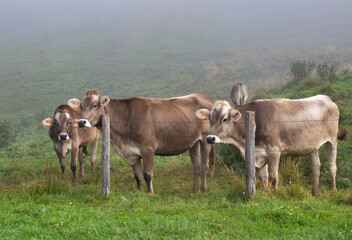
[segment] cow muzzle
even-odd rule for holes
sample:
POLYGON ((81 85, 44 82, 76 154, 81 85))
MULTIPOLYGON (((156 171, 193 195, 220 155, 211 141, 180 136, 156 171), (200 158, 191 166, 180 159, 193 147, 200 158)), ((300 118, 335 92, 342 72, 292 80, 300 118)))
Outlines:
POLYGON ((220 138, 218 136, 214 135, 208 135, 206 139, 208 144, 220 143, 220 138))
POLYGON ((68 134, 66 133, 60 133, 58 136, 58 140, 61 141, 65 141, 70 139, 68 134))
POLYGON ((79 128, 90 128, 92 127, 89 121, 85 119, 79 119, 77 123, 79 128))

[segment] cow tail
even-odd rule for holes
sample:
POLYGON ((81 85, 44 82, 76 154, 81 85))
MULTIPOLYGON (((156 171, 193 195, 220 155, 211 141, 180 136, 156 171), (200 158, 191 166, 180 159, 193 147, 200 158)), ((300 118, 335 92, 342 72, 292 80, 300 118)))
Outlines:
POLYGON ((344 140, 347 134, 347 129, 345 127, 341 127, 339 130, 338 135, 337 133, 338 140, 344 140))
POLYGON ((210 176, 213 176, 215 169, 215 156, 214 145, 211 145, 211 148, 209 154, 209 161, 210 173, 209 171, 210 176))

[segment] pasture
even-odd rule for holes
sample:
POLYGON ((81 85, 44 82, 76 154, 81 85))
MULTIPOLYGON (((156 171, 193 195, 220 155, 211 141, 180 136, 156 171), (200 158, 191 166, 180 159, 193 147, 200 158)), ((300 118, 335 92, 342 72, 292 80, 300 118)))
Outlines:
MULTIPOLYGON (((46 128, 28 128, 19 133, 16 143, 0 150, 0 239, 36 238, 121 239, 241 239, 350 239, 352 235, 352 217, 351 162, 351 134, 345 140, 339 143, 337 163, 338 168, 337 181, 338 190, 334 195, 330 191, 330 182, 327 171, 325 150, 321 150, 321 170, 320 193, 318 197, 311 196, 312 177, 308 159, 304 157, 298 158, 282 158, 279 170, 280 177, 279 190, 264 189, 258 180, 256 197, 251 201, 246 200, 245 189, 244 164, 234 146, 216 145, 216 170, 213 177, 208 178, 208 192, 194 194, 192 190, 192 166, 188 154, 171 157, 156 157, 154 172, 154 184, 155 196, 136 190, 136 184, 132 170, 115 152, 111 150, 111 194, 107 198, 103 196, 101 186, 101 157, 98 153, 96 174, 91 171, 88 156, 85 160, 85 175, 76 187, 71 185, 72 173, 68 168, 66 181, 61 179, 59 163, 46 128)), ((339 77, 331 86, 317 82, 311 87, 306 83, 317 79, 287 85, 282 88, 274 90, 271 95, 261 97, 277 97, 288 96, 292 98, 303 97, 321 93, 328 94, 340 107, 340 125, 351 129, 350 106, 351 98, 352 73, 347 71, 339 73, 339 77)), ((101 154, 101 141, 97 152, 101 154)), ((69 162, 69 155, 65 161, 69 162)))
POLYGON ((155 161, 154 195, 149 195, 145 192, 137 191, 132 170, 114 153, 112 154, 111 185, 111 195, 106 199, 101 193, 101 172, 99 158, 95 175, 91 172, 87 159, 85 167, 86 174, 77 187, 71 185, 71 171, 65 181, 61 180, 58 162, 49 141, 42 141, 41 147, 32 145, 18 150, 18 157, 11 158, 1 157, 1 189, 0 200, 1 228, 0 235, 1 239, 37 238, 94 239, 98 238, 121 239, 239 239, 247 238, 256 239, 350 239, 352 235, 352 193, 350 189, 339 189, 337 193, 331 194, 325 180, 321 185, 321 194, 318 198, 312 197, 310 179, 297 175, 298 167, 296 162, 288 159, 282 163, 280 170, 282 180, 278 191, 262 189, 259 181, 257 185, 257 195, 253 201, 247 201, 245 197, 245 176, 237 176, 218 160, 215 176, 208 180, 208 192, 196 194, 192 193, 192 167, 187 154, 169 158, 159 157, 155 161), (38 151, 33 153, 33 147, 38 151))
POLYGON ((347 1, 242 2, 230 1, 110 1, 22 1, 4 0, 0 2, 0 100, 0 239, 352 239, 352 86, 351 4, 347 1), (109 197, 103 197, 101 186, 101 139, 98 148, 96 174, 91 171, 88 157, 85 158, 85 175, 76 186, 72 186, 72 173, 69 167, 70 156, 66 156, 67 178, 63 181, 58 159, 46 129, 40 124, 43 119, 52 116, 56 107, 74 97, 82 97, 87 90, 96 88, 101 94, 116 98, 138 96, 167 98, 196 92, 209 94, 211 98, 229 100, 231 87, 238 82, 243 82, 248 86, 250 99, 279 97, 302 98, 318 94, 327 94, 340 107, 340 125, 348 129, 347 139, 338 144, 337 167, 337 193, 331 194, 325 149, 321 150, 321 166, 320 196, 311 197, 312 175, 308 157, 282 159, 279 169, 279 190, 264 189, 258 180, 256 197, 249 202, 245 197, 244 164, 234 146, 216 145, 216 167, 214 176, 207 179, 207 193, 192 193, 192 165, 187 153, 172 157, 157 157, 154 166, 154 195, 147 194, 144 182, 144 192, 137 191, 132 169, 112 150, 111 155, 111 188, 109 197), (318 63, 339 61, 344 69, 333 82, 323 82, 316 74, 297 82, 290 82, 289 64, 298 59, 310 59, 318 63))

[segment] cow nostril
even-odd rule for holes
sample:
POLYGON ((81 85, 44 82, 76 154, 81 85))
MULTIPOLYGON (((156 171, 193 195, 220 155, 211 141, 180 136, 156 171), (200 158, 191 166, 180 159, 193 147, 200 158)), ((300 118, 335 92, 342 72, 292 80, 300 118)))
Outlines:
POLYGON ((211 144, 215 143, 215 137, 213 136, 208 136, 207 139, 207 143, 211 144))
POLYGON ((78 123, 78 125, 80 128, 85 127, 86 123, 86 120, 79 120, 78 123))
POLYGON ((68 135, 65 133, 61 133, 60 135, 59 133, 58 139, 61 141, 69 139, 68 135))

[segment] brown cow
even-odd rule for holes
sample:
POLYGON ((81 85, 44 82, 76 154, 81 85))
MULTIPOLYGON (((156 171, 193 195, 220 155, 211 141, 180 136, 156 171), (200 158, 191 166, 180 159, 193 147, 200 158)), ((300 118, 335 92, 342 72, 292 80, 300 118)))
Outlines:
POLYGON ((42 121, 42 125, 50 127, 49 131, 49 135, 51 138, 56 152, 60 162, 63 178, 65 178, 65 173, 66 165, 65 158, 68 152, 71 151, 71 169, 73 173, 72 183, 77 184, 76 172, 77 162, 77 155, 80 163, 80 177, 83 177, 83 154, 87 154, 86 147, 91 143, 91 151, 90 155, 91 159, 91 166, 94 172, 95 168, 96 153, 99 136, 99 132, 96 128, 86 129, 78 129, 73 120, 80 117, 81 113, 80 109, 73 109, 67 105, 60 105, 55 111, 53 118, 47 118, 42 121))
POLYGON ((208 143, 226 143, 233 144, 239 148, 244 159, 245 151, 245 118, 240 116, 245 116, 246 111, 254 111, 256 124, 255 146, 256 156, 256 167, 260 168, 264 167, 267 162, 269 166, 269 177, 274 188, 277 188, 279 160, 281 155, 296 156, 309 155, 312 167, 313 175, 313 195, 318 194, 318 187, 320 172, 320 162, 318 152, 319 149, 324 143, 328 152, 328 164, 331 181, 332 192, 336 190, 335 180, 337 167, 336 168, 337 139, 341 140, 345 138, 346 134, 346 129, 342 127, 338 134, 339 111, 337 105, 327 96, 319 95, 310 98, 294 100, 284 99, 258 100, 245 105, 240 105, 231 107, 227 101, 217 101, 210 111, 207 109, 201 109, 196 112, 197 116, 202 119, 209 118, 211 126, 210 134, 207 138, 208 143))
POLYGON ((240 83, 236 84, 232 87, 230 95, 231 95, 231 99, 235 106, 236 105, 241 105, 245 104, 247 100, 249 95, 248 94, 248 90, 245 84, 243 83, 240 83))
POLYGON ((193 113, 200 108, 210 108, 215 102, 204 94, 192 94, 187 96, 165 99, 136 97, 125 99, 111 99, 106 96, 100 96, 95 90, 87 91, 87 95, 81 101, 77 99, 72 99, 67 102, 71 106, 80 105, 82 112, 82 119, 77 123, 81 127, 88 127, 95 126, 100 129, 103 114, 109 114, 110 120, 110 125, 111 143, 115 150, 126 162, 132 166, 137 183, 137 187, 142 191, 142 183, 143 175, 147 185, 148 192, 153 193, 153 188, 152 183, 154 155, 168 156, 177 155, 189 150, 194 172, 194 180, 193 191, 198 192, 201 178, 202 180, 201 190, 206 191, 206 174, 208 170, 208 156, 212 145, 206 144, 206 137, 209 132, 210 126, 208 121, 202 121, 196 118, 193 113), (143 171, 142 166, 141 159, 143 159, 143 171))

